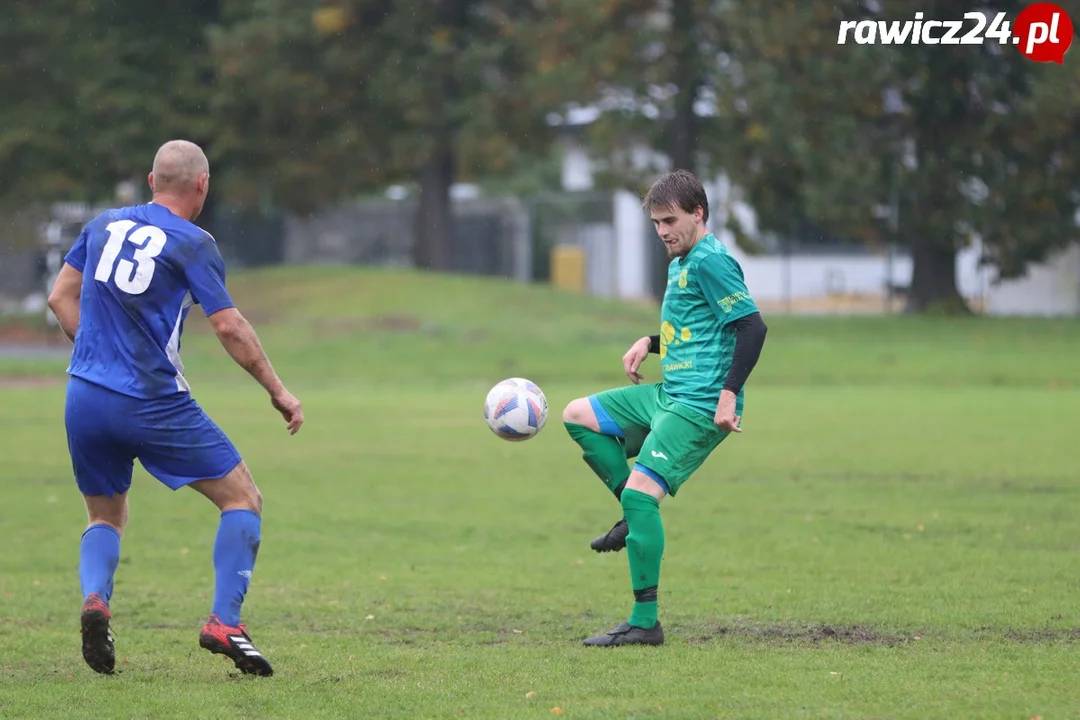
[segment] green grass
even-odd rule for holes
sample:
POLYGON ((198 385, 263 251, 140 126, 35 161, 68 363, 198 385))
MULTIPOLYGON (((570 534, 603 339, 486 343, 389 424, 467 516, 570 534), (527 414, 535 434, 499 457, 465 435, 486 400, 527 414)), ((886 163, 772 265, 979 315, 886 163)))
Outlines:
MULTIPOLYGON (((547 718, 558 707, 566 718, 782 718, 1074 717, 1079 713, 1080 543, 1075 439, 1080 423, 1080 327, 1077 321, 771 318, 767 347, 748 390, 743 434, 728 440, 663 511, 667 541, 659 603, 669 642, 662 648, 585 649, 579 640, 624 620, 631 604, 625 554, 596 556, 587 542, 619 517, 616 504, 587 469, 558 419, 571 398, 625 382, 618 361, 630 341, 657 326, 657 311, 491 281, 316 267, 236 276, 233 289, 287 383, 305 403, 307 425, 289 438, 260 390, 224 355, 201 317, 192 317, 183 352, 195 396, 239 444, 266 498, 263 544, 244 614, 253 636, 278 670, 274 679, 237 678, 230 663, 199 650, 195 637, 212 597, 211 552, 217 519, 210 505, 190 490, 171 494, 138 468, 113 605, 120 675, 94 676, 78 651, 78 541, 86 516, 72 480, 63 429, 63 359, 0 360, 3 406, 0 523, 0 717, 547 718), (524 445, 501 442, 484 427, 480 403, 489 385, 508 375, 527 375, 543 385, 553 410, 546 431, 524 445), (28 384, 34 375, 56 378, 56 384, 28 384)), ((658 376, 655 356, 644 367, 649 380, 658 376)))

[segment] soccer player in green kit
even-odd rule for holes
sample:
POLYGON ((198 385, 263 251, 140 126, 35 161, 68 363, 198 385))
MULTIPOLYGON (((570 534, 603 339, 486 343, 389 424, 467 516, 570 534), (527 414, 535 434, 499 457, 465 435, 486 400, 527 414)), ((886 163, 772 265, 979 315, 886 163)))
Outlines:
POLYGON ((681 486, 731 432, 740 432, 745 383, 760 356, 767 329, 745 284, 741 267, 723 244, 707 229, 708 201, 702 184, 692 173, 680 170, 663 175, 652 185, 643 202, 671 260, 661 314, 660 334, 640 338, 623 357, 624 370, 633 384, 571 401, 564 410, 563 421, 571 437, 582 447, 584 460, 620 502, 624 516, 608 533, 595 539, 590 546, 599 553, 627 548, 634 602, 630 618, 606 633, 583 641, 586 646, 661 645, 665 641, 657 610, 657 594, 665 537, 658 506, 665 495, 675 496, 681 486), (640 366, 650 353, 659 354, 664 381, 641 385, 640 366), (631 470, 627 458, 637 458, 631 470))

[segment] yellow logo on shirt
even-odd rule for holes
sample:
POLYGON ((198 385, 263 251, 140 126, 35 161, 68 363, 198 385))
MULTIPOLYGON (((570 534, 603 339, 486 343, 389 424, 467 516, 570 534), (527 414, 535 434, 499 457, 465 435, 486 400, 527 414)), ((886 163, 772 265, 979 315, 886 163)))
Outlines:
POLYGON ((689 327, 682 328, 677 339, 674 325, 668 321, 664 321, 661 326, 660 341, 660 356, 662 360, 667 355, 668 345, 673 343, 678 346, 681 342, 688 342, 692 337, 692 333, 689 327))

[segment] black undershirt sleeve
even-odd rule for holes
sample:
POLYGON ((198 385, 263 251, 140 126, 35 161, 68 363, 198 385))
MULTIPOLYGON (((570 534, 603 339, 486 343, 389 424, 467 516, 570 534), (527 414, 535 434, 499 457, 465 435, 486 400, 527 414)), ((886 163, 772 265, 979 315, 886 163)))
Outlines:
POLYGON ((731 365, 722 387, 737 394, 742 388, 759 359, 764 343, 767 332, 767 327, 759 313, 755 312, 733 322, 736 334, 736 344, 731 365))
POLYGON ((652 335, 648 337, 650 341, 649 349, 649 353, 656 354, 660 354, 660 335, 652 335))

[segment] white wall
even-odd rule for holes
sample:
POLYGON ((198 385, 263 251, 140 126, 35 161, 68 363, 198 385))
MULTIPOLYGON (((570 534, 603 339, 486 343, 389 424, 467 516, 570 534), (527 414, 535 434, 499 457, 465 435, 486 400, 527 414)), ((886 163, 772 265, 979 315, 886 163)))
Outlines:
MULTIPOLYGON (((748 284, 752 285, 755 296, 764 300, 817 299, 841 295, 876 296, 885 295, 887 284, 904 287, 910 283, 912 274, 912 260, 906 252, 895 252, 890 259, 887 253, 868 255, 800 255, 791 257, 777 256, 751 256, 739 249, 729 231, 723 230, 717 234, 728 246, 743 268, 748 284)), ((977 265, 978 253, 973 249, 959 255, 957 259, 957 284, 961 295, 970 300, 982 301, 986 296, 990 273, 977 265)))
POLYGON ((1056 254, 1043 263, 1030 268, 1025 277, 991 285, 987 299, 987 313, 995 315, 1027 315, 1031 316, 1080 315, 1080 242, 1056 254))
MULTIPOLYGON (((716 233, 740 262, 748 284, 757 300, 764 303, 811 302, 843 297, 881 300, 880 308, 884 309, 887 283, 903 288, 911 282, 912 260, 906 252, 874 255, 849 255, 751 256, 738 247, 731 232, 723 228, 716 233)), ((1080 243, 1032 268, 1025 278, 995 284, 994 270, 979 265, 981 248, 977 244, 957 254, 957 286, 962 296, 976 307, 991 315, 1080 315, 1080 243)), ((619 193, 615 203, 614 233, 616 276, 613 281, 591 283, 590 291, 630 299, 649 297, 650 229, 636 197, 628 193, 619 193)), ((613 253, 606 250, 590 254, 587 263, 606 266, 612 261, 613 253)))
POLYGON ((590 190, 593 186, 593 163, 590 155, 586 148, 573 139, 567 138, 562 144, 561 182, 563 190, 572 191, 590 190))
MULTIPOLYGON (((805 301, 822 301, 839 297, 881 298, 883 310, 888 284, 903 287, 911 282, 912 260, 906 252, 872 255, 750 256, 738 247, 730 230, 715 230, 739 261, 754 297, 761 302, 779 303, 805 301)), ((976 244, 958 254, 956 279, 959 292, 968 301, 990 315, 1080 315, 1080 243, 1032 268, 1026 277, 995 284, 993 269, 979 266, 980 246, 976 244)), ((649 298, 651 255, 648 243, 656 239, 635 195, 620 191, 615 196, 612 224, 609 229, 591 228, 590 241, 586 243, 588 291, 594 294, 631 299, 649 298)), ((717 229, 729 219, 739 222, 746 233, 756 233, 754 213, 723 175, 706 184, 714 216, 710 225, 717 229)), ((592 163, 584 149, 573 141, 565 145, 563 180, 565 189, 584 189, 592 186, 592 163)))
POLYGON ((874 296, 883 295, 890 276, 894 285, 908 283, 911 275, 911 260, 905 257, 893 257, 891 270, 888 259, 883 256, 750 256, 738 249, 729 233, 722 232, 717 236, 726 243, 742 267, 747 284, 755 298, 762 301, 782 301, 800 299, 822 299, 839 295, 874 296))
POLYGON ((648 223, 645 219, 640 200, 636 195, 625 191, 618 191, 614 197, 614 236, 617 247, 617 296, 623 299, 632 300, 650 297, 649 279, 650 257, 648 242, 648 223))

